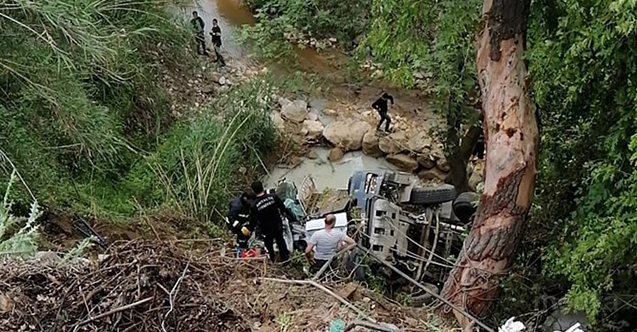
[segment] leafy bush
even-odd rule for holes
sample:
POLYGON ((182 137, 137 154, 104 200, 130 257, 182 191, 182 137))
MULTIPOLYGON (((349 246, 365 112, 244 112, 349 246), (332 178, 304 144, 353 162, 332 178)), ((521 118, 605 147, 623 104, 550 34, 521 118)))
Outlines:
POLYGON ((146 175, 153 177, 150 183, 161 184, 154 188, 156 203, 161 203, 163 197, 168 197, 168 202, 186 215, 199 218, 204 221, 211 220, 215 212, 212 207, 225 207, 230 194, 244 183, 241 178, 241 168, 245 169, 244 173, 250 171, 254 174, 262 174, 265 170, 257 171, 263 165, 262 158, 272 153, 277 139, 276 130, 271 121, 270 114, 273 103, 271 99, 273 88, 268 82, 257 80, 231 92, 211 105, 210 109, 199 116, 194 117, 187 123, 175 127, 155 154, 149 158, 148 165, 153 173, 146 175))
MULTIPOLYGON (((191 33, 166 16, 160 3, 152 0, 134 1, 43 0, 39 1, 5 0, 0 8, 0 27, 2 31, 0 63, 0 116, 3 120, 3 129, 0 133, 0 144, 23 174, 26 181, 46 204, 68 205, 76 195, 72 179, 86 183, 113 183, 124 176, 137 157, 137 151, 150 148, 156 143, 157 137, 172 120, 164 91, 156 79, 159 59, 165 59, 165 65, 171 65, 170 59, 190 59, 184 47, 190 41, 191 33)), ((17 200, 26 204, 30 198, 20 190, 17 200)), ((5 169, 0 178, 4 180, 11 170, 5 169)))
POLYGON ((298 33, 319 38, 326 38, 335 37, 346 46, 368 31, 368 27, 370 20, 370 11, 372 0, 341 1, 335 0, 322 1, 314 0, 307 1, 299 0, 246 0, 246 5, 258 14, 260 24, 256 26, 261 30, 260 36, 264 36, 271 31, 282 37, 284 33, 298 33), (272 26, 277 27, 273 31, 272 26))
POLYGON ((572 308, 586 311, 590 319, 602 317, 602 298, 612 294, 637 295, 632 282, 636 276, 637 217, 635 217, 637 176, 635 169, 637 157, 637 129, 636 120, 637 90, 632 82, 637 81, 637 67, 633 55, 637 52, 636 3, 632 1, 573 1, 561 2, 546 1, 534 7, 530 33, 531 45, 528 54, 536 99, 542 110, 542 159, 540 172, 538 206, 534 215, 535 231, 549 239, 545 268, 546 276, 564 280, 568 290, 568 301, 572 308))

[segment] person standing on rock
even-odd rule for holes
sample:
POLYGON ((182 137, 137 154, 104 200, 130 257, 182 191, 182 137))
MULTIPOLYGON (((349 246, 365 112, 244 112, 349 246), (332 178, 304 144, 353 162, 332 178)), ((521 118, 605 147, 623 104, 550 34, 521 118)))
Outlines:
POLYGON ((198 16, 198 12, 194 10, 192 14, 194 18, 190 21, 196 34, 195 38, 197 45, 197 50, 198 54, 208 56, 207 50, 206 49, 204 32, 205 24, 202 18, 198 16))
POLYGON ((394 98, 390 95, 386 93, 383 93, 380 98, 375 101, 372 106, 379 114, 381 118, 379 122, 376 130, 379 131, 384 121, 385 123, 385 132, 390 132, 390 127, 391 119, 388 114, 388 100, 390 100, 392 105, 394 104, 394 98))
POLYGON ((212 38, 212 42, 214 49, 216 57, 215 62, 220 62, 221 66, 225 66, 225 61, 223 57, 220 52, 220 48, 222 44, 221 35, 221 30, 219 26, 218 27, 218 23, 217 19, 213 19, 212 22, 212 28, 210 34, 212 38))
POLYGON ((266 194, 264 190, 263 185, 259 180, 252 183, 251 187, 256 197, 251 206, 251 220, 248 234, 259 225, 262 234, 264 238, 264 243, 269 255, 271 261, 275 262, 275 256, 273 244, 276 241, 280 254, 281 261, 287 262, 290 254, 283 235, 283 219, 285 214, 289 221, 296 221, 296 217, 285 206, 283 202, 278 196, 271 194, 266 194))

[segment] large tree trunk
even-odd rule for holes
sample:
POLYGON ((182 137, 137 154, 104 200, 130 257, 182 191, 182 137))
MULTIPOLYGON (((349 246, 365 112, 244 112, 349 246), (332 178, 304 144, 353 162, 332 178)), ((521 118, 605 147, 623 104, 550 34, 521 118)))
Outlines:
MULTIPOLYGON (((533 197, 539 134, 536 118, 526 90, 526 68, 523 61, 523 53, 530 0, 485 0, 483 9, 486 16, 486 25, 479 41, 477 59, 478 74, 483 106, 486 149, 484 192, 481 197, 476 218, 457 262, 443 289, 443 296, 452 303, 474 315, 481 316, 496 297, 499 275, 509 267, 516 247, 521 238, 525 222, 533 197)), ((459 313, 453 312, 466 329, 468 322, 459 313)), ((444 308, 445 313, 451 312, 451 308, 444 308)))

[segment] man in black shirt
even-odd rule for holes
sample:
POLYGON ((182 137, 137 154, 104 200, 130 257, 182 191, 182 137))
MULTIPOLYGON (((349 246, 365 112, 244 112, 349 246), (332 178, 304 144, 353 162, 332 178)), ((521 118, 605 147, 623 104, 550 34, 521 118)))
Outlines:
POLYGON ((271 261, 275 262, 275 257, 273 245, 275 239, 280 252, 280 257, 283 262, 288 260, 290 254, 283 236, 283 218, 285 213, 290 221, 296 221, 296 217, 286 208, 283 202, 278 196, 270 194, 266 194, 264 190, 263 185, 259 180, 252 183, 251 187, 256 196, 251 206, 251 215, 250 230, 254 230, 257 224, 260 224, 261 233, 264 237, 264 243, 268 251, 271 261))
POLYGON ((197 45, 197 50, 198 54, 208 55, 205 44, 205 40, 204 31, 205 24, 202 18, 198 16, 198 13, 194 10, 192 14, 194 19, 191 19, 191 23, 196 34, 195 38, 197 45))
POLYGON ((222 66, 225 66, 225 62, 223 57, 220 53, 220 48, 222 44, 221 35, 221 30, 219 26, 218 27, 218 23, 217 19, 213 19, 212 22, 212 28, 210 34, 212 37, 212 43, 214 47, 216 58, 215 62, 219 62, 222 66))
POLYGON ((373 103, 371 107, 377 110, 381 118, 379 122, 376 131, 380 130, 382 124, 386 121, 385 130, 388 133, 390 128, 391 119, 388 114, 388 100, 390 100, 392 105, 394 104, 394 98, 390 95, 386 93, 383 93, 382 96, 373 103))

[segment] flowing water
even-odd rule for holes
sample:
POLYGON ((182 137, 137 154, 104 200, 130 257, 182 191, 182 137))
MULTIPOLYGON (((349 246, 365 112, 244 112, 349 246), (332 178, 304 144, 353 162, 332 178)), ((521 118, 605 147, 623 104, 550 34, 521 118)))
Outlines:
MULTIPOLYGON (((296 167, 292 169, 283 165, 274 167, 266 181, 266 185, 271 186, 284 177, 289 180, 299 184, 306 175, 312 175, 317 185, 317 189, 322 190, 328 187, 337 188, 346 188, 349 177, 355 170, 370 169, 396 169, 392 165, 386 162, 384 158, 378 159, 364 155, 361 151, 346 153, 340 162, 331 163, 326 159, 330 149, 322 148, 314 148, 313 150, 319 158, 315 159, 305 159, 296 167)), ((242 4, 239 0, 199 0, 194 2, 189 6, 182 6, 180 10, 183 17, 190 20, 192 11, 197 11, 204 20, 206 32, 206 43, 210 44, 209 34, 212 24, 212 19, 216 18, 222 31, 222 51, 226 56, 244 63, 249 63, 256 60, 249 60, 250 50, 245 46, 239 44, 234 41, 233 35, 239 32, 242 25, 252 25, 256 23, 255 17, 242 4)), ((332 73, 337 70, 331 63, 336 52, 319 52, 310 48, 295 48, 299 61, 300 66, 303 70, 325 74, 332 73)), ((335 120, 321 113, 326 106, 327 100, 320 98, 310 99, 310 107, 319 116, 319 120, 326 125, 335 120)), ((274 65, 274 70, 285 71, 290 69, 288 64, 274 65)))

